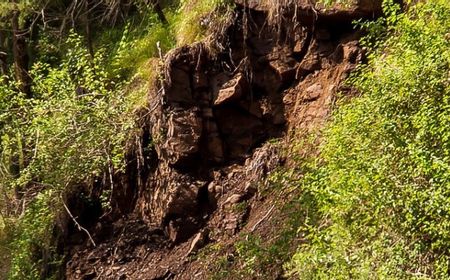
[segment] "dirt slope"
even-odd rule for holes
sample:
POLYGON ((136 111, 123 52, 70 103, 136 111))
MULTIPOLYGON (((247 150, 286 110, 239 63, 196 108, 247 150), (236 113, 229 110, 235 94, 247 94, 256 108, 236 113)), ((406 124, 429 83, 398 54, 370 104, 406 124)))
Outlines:
MULTIPOLYGON (((289 1, 276 7, 262 6, 257 3, 237 1, 235 18, 213 44, 199 43, 174 50, 166 56, 163 80, 156 91, 149 94, 149 112, 143 112, 148 116, 143 124, 142 136, 128 156, 129 162, 125 173, 115 178, 116 183, 113 188, 106 182, 97 188, 112 188, 115 206, 111 212, 88 217, 80 210, 77 216, 86 217, 85 226, 90 229, 97 246, 93 247, 85 237, 69 226, 67 243, 68 257, 66 275, 67 279, 209 279, 211 275, 210 266, 218 255, 212 254, 203 259, 197 252, 206 245, 216 244, 222 253, 232 246, 240 234, 249 232, 270 237, 272 220, 279 217, 279 207, 288 196, 273 196, 264 189, 264 182, 270 172, 283 165, 288 160, 281 152, 283 143, 299 140, 307 131, 321 126, 329 115, 337 92, 349 92, 342 82, 356 66, 364 60, 364 53, 358 43, 359 34, 352 29, 351 20, 361 16, 371 16, 379 12, 379 5, 317 10, 300 1, 289 1), (278 139, 277 145, 270 139, 278 139)), ((266 275, 263 279, 279 279, 282 273, 281 267, 275 267, 272 275, 266 275)))

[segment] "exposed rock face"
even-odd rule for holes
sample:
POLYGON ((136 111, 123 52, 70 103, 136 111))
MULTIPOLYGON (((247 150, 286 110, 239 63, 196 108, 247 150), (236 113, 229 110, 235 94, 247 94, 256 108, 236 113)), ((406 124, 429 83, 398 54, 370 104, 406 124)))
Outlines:
MULTIPOLYGON (((152 115, 151 129, 159 159, 159 167, 149 178, 138 202, 138 206, 143 217, 151 224, 169 226, 171 231, 191 232, 192 225, 200 226, 203 220, 202 216, 211 206, 207 197, 203 198, 201 193, 206 192, 215 166, 234 161, 241 161, 250 155, 253 150, 267 139, 280 136, 285 127, 286 119, 281 91, 294 81, 297 63, 289 46, 280 46, 274 42, 272 37, 264 38, 252 35, 248 40, 254 42, 254 47, 245 52, 246 48, 245 43, 236 39, 237 46, 229 46, 232 51, 231 56, 219 62, 209 54, 205 45, 201 43, 175 50, 167 55, 165 76, 161 91, 150 97, 154 111, 152 115), (176 221, 187 219, 192 222, 186 228, 176 221), (236 65, 234 69, 230 65, 236 65)), ((230 36, 243 36, 242 26, 232 26, 229 30, 230 36)), ((263 21, 266 17, 258 15, 259 19, 263 21)), ((175 238, 178 242, 184 238, 175 238)))
MULTIPOLYGON (((302 135, 291 135, 291 131, 307 131, 321 125, 327 118, 336 93, 348 91, 341 83, 357 65, 364 60, 364 53, 357 43, 358 35, 346 24, 339 27, 336 23, 379 11, 379 1, 362 0, 350 8, 317 9, 317 21, 286 16, 284 21, 275 26, 267 24, 268 14, 274 12, 267 1, 235 1, 239 4, 245 3, 250 10, 238 6, 237 13, 241 16, 226 31, 222 45, 225 49, 217 54, 211 54, 203 42, 173 50, 165 58, 164 79, 158 86, 159 90, 149 95, 150 118, 146 126, 151 135, 143 136, 153 139, 154 163, 150 165, 142 154, 129 168, 146 166, 145 172, 139 171, 136 180, 125 179, 126 191, 114 191, 121 200, 121 214, 127 214, 130 207, 139 221, 139 225, 153 230, 154 234, 145 241, 159 240, 161 246, 142 246, 142 251, 134 251, 133 257, 121 262, 117 272, 107 260, 96 259, 95 264, 110 273, 107 279, 192 279, 189 262, 186 258, 207 243, 226 240, 243 230, 246 222, 254 216, 253 207, 259 203, 259 187, 271 172, 284 162, 277 146, 266 142, 277 137, 291 142, 302 135), (242 27, 244 9, 253 20, 242 27), (344 18, 335 18, 341 13, 346 13, 344 18)), ((92 263, 90 257, 74 256, 67 271, 70 280, 94 272, 94 278, 100 276, 87 267, 92 263)), ((280 1, 277 12, 290 16, 295 9, 314 14, 308 1, 280 1)), ((109 234, 111 243, 121 239, 115 232, 109 234)), ((94 253, 112 255, 103 246, 94 253)), ((116 254, 127 256, 129 250, 124 248, 116 254)), ((114 227, 120 228, 116 221, 114 227)))
POLYGON ((380 14, 382 1, 380 0, 354 0, 344 4, 336 3, 329 6, 323 4, 316 0, 279 0, 275 1, 271 0, 235 0, 235 2, 254 10, 267 12, 286 13, 287 10, 293 13, 296 9, 298 14, 302 16, 313 16, 320 17, 324 19, 330 19, 336 21, 347 21, 364 17, 374 17, 380 14))
POLYGON ((166 125, 167 133, 167 137, 166 141, 159 150, 167 153, 164 156, 170 164, 175 165, 188 159, 190 155, 197 153, 199 149, 200 138, 202 134, 202 120, 196 107, 184 110, 172 110, 166 113, 168 119, 166 125))
POLYGON ((279 167, 282 162, 282 158, 276 145, 266 144, 264 146, 255 150, 253 156, 247 159, 243 165, 233 165, 215 174, 215 178, 211 185, 216 186, 207 194, 215 201, 219 208, 212 214, 207 226, 211 229, 211 239, 219 240, 227 236, 232 236, 241 230, 245 223, 249 214, 249 210, 246 206, 250 200, 254 197, 258 190, 258 186, 275 168, 279 167))

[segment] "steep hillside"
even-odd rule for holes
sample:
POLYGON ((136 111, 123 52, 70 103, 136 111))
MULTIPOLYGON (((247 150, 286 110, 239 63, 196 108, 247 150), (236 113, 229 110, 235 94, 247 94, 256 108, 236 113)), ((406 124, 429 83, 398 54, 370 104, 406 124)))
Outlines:
MULTIPOLYGON (((270 228, 272 217, 289 199, 285 200, 268 185, 264 183, 268 175, 285 164, 288 159, 283 152, 284 142, 300 138, 312 129, 320 127, 327 117, 338 92, 349 92, 342 82, 365 56, 358 42, 359 33, 354 31, 351 21, 360 17, 379 13, 379 6, 361 13, 359 9, 316 11, 309 5, 293 3, 266 6, 247 6, 237 3, 235 11, 210 40, 173 50, 166 55, 161 81, 149 95, 149 111, 141 141, 130 158, 125 174, 116 179, 112 195, 118 214, 105 216, 94 222, 90 231, 97 244, 95 248, 87 239, 83 243, 65 245, 70 248, 66 277, 70 279, 104 278, 123 279, 191 279, 207 279, 214 276, 215 256, 202 253, 201 247, 218 248, 216 254, 228 254, 242 234, 262 235, 266 238, 276 238, 276 230, 270 228)), ((259 277, 273 280, 282 276, 282 262, 273 265, 273 270, 259 277)), ((300 239, 293 237, 291 242, 298 243, 300 239)), ((89 213, 78 213, 83 217, 89 213)))
POLYGON ((0 4, 0 236, 0 279, 381 279, 450 279, 449 169, 450 7, 447 0, 414 1, 372 0, 347 1, 273 0, 113 1, 16 1, 0 4))

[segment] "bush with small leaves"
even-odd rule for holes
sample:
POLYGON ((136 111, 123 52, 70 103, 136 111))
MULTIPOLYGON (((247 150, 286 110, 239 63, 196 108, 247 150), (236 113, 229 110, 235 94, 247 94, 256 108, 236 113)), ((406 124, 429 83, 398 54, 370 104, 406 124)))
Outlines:
POLYGON ((398 6, 389 1, 384 4, 385 18, 373 23, 363 25, 371 32, 364 42, 371 51, 368 65, 361 67, 349 82, 361 92, 361 97, 342 101, 331 122, 324 132, 320 158, 314 163, 299 185, 319 206, 318 210, 309 212, 322 217, 316 221, 303 225, 299 230, 306 235, 308 241, 300 247, 290 263, 286 265, 287 270, 303 279, 448 279, 450 258, 450 76, 450 42, 447 37, 450 27, 450 2, 443 0, 432 0, 411 5, 406 13, 401 13, 398 6))

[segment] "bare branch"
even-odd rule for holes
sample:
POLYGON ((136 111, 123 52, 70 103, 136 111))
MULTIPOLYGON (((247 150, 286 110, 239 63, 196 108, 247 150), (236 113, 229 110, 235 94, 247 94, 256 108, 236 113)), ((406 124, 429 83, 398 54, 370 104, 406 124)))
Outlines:
POLYGON ((72 214, 69 209, 65 203, 61 195, 61 199, 64 207, 66 211, 71 218, 75 224, 77 226, 78 230, 83 231, 86 233, 90 241, 95 248, 96 246, 96 244, 93 239, 91 235, 88 230, 80 225, 72 214))

